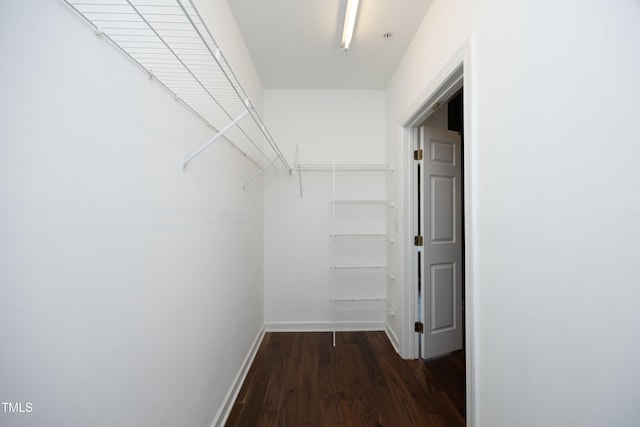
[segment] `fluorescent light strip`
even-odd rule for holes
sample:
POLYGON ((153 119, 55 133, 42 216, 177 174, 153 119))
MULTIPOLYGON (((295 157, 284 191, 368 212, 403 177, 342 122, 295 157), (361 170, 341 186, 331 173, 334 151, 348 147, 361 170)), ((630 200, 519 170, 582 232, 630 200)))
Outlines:
POLYGON ((349 48, 352 40, 359 3, 359 0, 347 0, 342 38, 341 49, 346 52, 349 48))

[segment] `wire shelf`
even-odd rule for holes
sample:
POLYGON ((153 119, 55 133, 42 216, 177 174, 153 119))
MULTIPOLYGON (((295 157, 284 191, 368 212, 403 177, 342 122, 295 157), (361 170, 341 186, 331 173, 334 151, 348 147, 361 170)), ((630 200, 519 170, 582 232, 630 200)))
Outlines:
POLYGON ((363 240, 386 240, 388 236, 386 233, 336 233, 334 234, 330 234, 330 237, 340 240, 362 239, 363 240))
POLYGON ((335 170, 337 172, 385 172, 394 170, 392 166, 388 164, 294 164, 294 171, 321 172, 331 172, 335 170))
POLYGON ((190 158, 185 159, 184 167, 207 146, 218 138, 224 139, 258 167, 264 170, 279 159, 287 171, 291 168, 270 135, 224 56, 191 0, 65 0, 65 2, 93 26, 94 30, 108 39, 178 100, 216 132, 213 138, 190 158))
POLYGON ((388 305, 386 298, 338 298, 329 300, 336 305, 335 310, 338 313, 376 312, 390 312, 394 310, 394 308, 388 305))
POLYGON ((334 205, 391 205, 392 202, 385 200, 375 200, 353 199, 343 199, 341 200, 332 200, 330 203, 334 205))

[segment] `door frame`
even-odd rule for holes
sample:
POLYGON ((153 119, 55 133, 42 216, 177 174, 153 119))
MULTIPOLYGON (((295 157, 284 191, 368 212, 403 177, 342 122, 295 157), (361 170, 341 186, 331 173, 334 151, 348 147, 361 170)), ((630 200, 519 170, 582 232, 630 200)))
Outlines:
POLYGON ((402 281, 403 285, 402 352, 403 357, 415 359, 419 356, 418 337, 413 331, 413 324, 417 318, 417 264, 413 239, 416 216, 415 208, 416 194, 413 159, 412 155, 418 133, 418 128, 434 110, 434 106, 447 101, 464 85, 463 112, 465 145, 463 154, 464 158, 464 171, 463 194, 464 199, 465 279, 465 347, 466 369, 466 422, 469 427, 475 426, 477 379, 477 340, 475 330, 477 311, 477 299, 475 290, 478 286, 475 263, 478 258, 477 234, 477 174, 478 144, 477 140, 476 51, 476 38, 473 33, 451 58, 436 76, 415 100, 405 114, 401 116, 401 158, 403 163, 402 190, 403 197, 402 214, 403 255, 401 259, 402 281))

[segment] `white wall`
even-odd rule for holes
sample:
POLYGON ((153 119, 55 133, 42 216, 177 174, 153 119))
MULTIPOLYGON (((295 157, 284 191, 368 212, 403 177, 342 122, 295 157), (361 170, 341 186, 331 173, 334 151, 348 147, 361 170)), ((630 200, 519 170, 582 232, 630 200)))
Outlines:
MULTIPOLYGON (((471 33, 477 33, 476 136, 465 145, 476 144, 475 215, 478 251, 475 255, 476 335, 476 426, 632 426, 640 424, 637 402, 640 398, 640 314, 636 304, 640 297, 638 253, 640 198, 637 188, 640 181, 640 155, 638 111, 640 63, 636 41, 640 40, 640 3, 632 0, 604 1, 536 2, 436 0, 387 88, 387 143, 389 160, 396 163, 401 155, 399 120, 471 33)), ((398 180, 391 189, 401 190, 398 180)))
MULTIPOLYGON (((262 188, 259 182, 242 192, 242 182, 256 170, 226 144, 217 144, 191 163, 187 174, 180 169, 183 157, 210 136, 212 132, 105 40, 94 34, 87 24, 61 1, 2 2, 0 9, 0 93, 0 322, 0 401, 32 403, 34 411, 24 414, 0 414, 1 426, 65 425, 206 426, 211 424, 263 323, 262 218, 262 188)), ((219 40, 223 48, 247 51, 234 30, 226 1, 202 8, 205 20, 226 22, 219 40)), ((247 86, 254 105, 261 106, 261 86, 246 53, 226 55, 247 86)))
MULTIPOLYGON (((302 175, 303 197, 300 197, 299 177, 280 172, 268 174, 265 180, 264 209, 265 303, 265 321, 268 329, 326 329, 331 318, 330 300, 333 296, 330 267, 332 263, 330 234, 332 225, 331 207, 332 191, 331 174, 326 172, 309 172, 302 175)), ((294 162, 297 144, 299 148, 299 163, 385 163, 385 98, 384 91, 310 90, 266 90, 265 95, 265 123, 285 155, 294 162)), ((384 193, 384 181, 380 185, 384 193)))

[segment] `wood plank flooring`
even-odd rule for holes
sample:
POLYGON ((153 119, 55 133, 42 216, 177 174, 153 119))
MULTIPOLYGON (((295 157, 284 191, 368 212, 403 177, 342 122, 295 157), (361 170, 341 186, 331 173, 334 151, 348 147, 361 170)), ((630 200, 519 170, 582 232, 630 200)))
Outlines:
POLYGON ((464 426, 464 352, 457 352, 441 358, 424 362, 418 360, 406 361, 401 359, 394 350, 384 332, 342 332, 337 334, 337 345, 333 348, 331 332, 306 333, 266 333, 227 422, 226 426, 380 426, 423 426, 446 427, 464 426))

